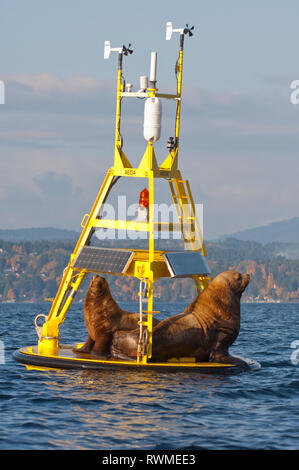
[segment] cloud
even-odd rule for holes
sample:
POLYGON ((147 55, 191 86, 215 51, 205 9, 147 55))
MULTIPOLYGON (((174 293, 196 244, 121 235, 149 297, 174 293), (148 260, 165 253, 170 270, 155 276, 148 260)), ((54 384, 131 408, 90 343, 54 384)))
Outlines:
POLYGON ((56 226, 61 223, 64 227, 72 226, 78 229, 82 216, 86 202, 86 196, 83 189, 78 186, 74 185, 72 180, 68 175, 62 174, 52 171, 47 171, 35 176, 32 181, 25 181, 20 185, 13 181, 8 183, 0 195, 0 209, 2 221, 2 227, 11 228, 46 226, 56 226), (78 208, 82 210, 78 214, 78 208))
POLYGON ((40 74, 36 75, 5 75, 0 77, 5 84, 6 96, 6 112, 24 111, 50 113, 60 113, 64 114, 78 112, 81 114, 92 114, 103 115, 102 111, 103 107, 109 107, 112 103, 114 88, 111 82, 87 76, 67 77, 62 78, 51 74, 40 74))
MULTIPOLYGON (((2 228, 14 223, 36 225, 49 225, 49 221, 73 228, 84 212, 88 212, 106 172, 113 162, 114 117, 115 109, 115 81, 107 82, 91 77, 75 77, 63 78, 48 74, 1 77, 6 83, 6 104, 0 108, 0 195, 7 208, 12 207, 15 212, 15 219, 2 220, 2 228)), ((184 88, 179 161, 183 176, 190 179, 196 201, 204 203, 205 232, 208 236, 235 231, 252 226, 298 215, 297 176, 299 172, 298 152, 299 142, 299 107, 290 104, 288 87, 263 87, 258 89, 229 91, 217 89, 184 88)), ((137 165, 143 154, 146 144, 142 136, 143 100, 123 100, 123 120, 124 150, 132 163, 137 165)), ((166 157, 166 141, 173 133, 175 104, 163 102, 162 136, 155 148, 159 163, 166 157)))
POLYGON ((41 194, 44 198, 52 197, 57 198, 64 197, 71 198, 80 196, 82 189, 77 186, 75 187, 73 186, 72 179, 67 175, 62 173, 58 173, 54 171, 47 171, 43 173, 36 175, 33 179, 34 182, 40 190, 41 194))

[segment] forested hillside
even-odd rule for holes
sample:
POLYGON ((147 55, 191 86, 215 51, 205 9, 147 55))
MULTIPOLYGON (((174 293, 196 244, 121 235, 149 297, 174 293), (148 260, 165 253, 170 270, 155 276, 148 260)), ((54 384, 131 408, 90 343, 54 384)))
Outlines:
MULTIPOLYGON (((0 240, 0 302, 27 302, 42 301, 46 298, 54 297, 64 269, 74 248, 74 241, 34 241, 12 242, 0 240)), ((251 275, 251 280, 242 300, 250 301, 254 300, 265 301, 299 301, 299 260, 292 260, 277 254, 277 244, 262 245, 258 243, 228 239, 223 241, 206 244, 209 265, 212 269, 213 276, 225 270, 232 268, 251 275)), ((161 301, 190 301, 196 294, 192 279, 173 279, 163 278, 155 283, 155 295, 161 301)), ((138 282, 135 278, 112 276, 108 276, 109 282, 113 294, 118 301, 126 301, 137 300, 138 282)), ((83 300, 91 276, 87 276, 77 296, 75 301, 83 300)), ((282 253, 284 247, 280 245, 282 253)))

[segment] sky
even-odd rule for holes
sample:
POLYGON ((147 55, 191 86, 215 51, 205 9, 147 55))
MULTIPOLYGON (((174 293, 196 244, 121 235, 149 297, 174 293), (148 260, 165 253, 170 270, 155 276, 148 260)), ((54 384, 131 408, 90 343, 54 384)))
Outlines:
MULTIPOLYGON (((0 104, 0 228, 44 227, 51 226, 79 230, 83 215, 89 212, 105 175, 113 160, 117 55, 112 53, 108 61, 103 58, 104 40, 110 40, 113 47, 132 44, 133 54, 124 58, 124 77, 138 90, 139 76, 149 74, 150 51, 158 51, 157 79, 159 91, 175 92, 174 66, 178 52, 178 36, 174 34, 170 42, 165 40, 166 21, 172 21, 174 27, 194 26, 194 37, 185 39, 181 136, 179 165, 184 178, 189 179, 194 199, 203 205, 204 237, 210 239, 225 234, 298 216, 299 134, 299 105, 290 103, 291 81, 299 79, 298 32, 299 5, 298 1, 189 0, 183 3, 175 0, 143 4, 134 0, 127 3, 116 0, 110 3, 95 0, 0 0, 0 80, 5 84, 5 104, 0 104)), ((131 162, 138 165, 146 147, 142 130, 144 101, 127 100, 123 105, 122 133, 124 137, 124 150, 131 162)), ((163 102, 162 137, 155 147, 158 163, 166 157, 166 141, 173 131, 174 104, 163 102)), ((121 181, 117 191, 136 201, 145 183, 121 181)), ((158 192, 161 200, 166 199, 167 187, 160 186, 158 192)))

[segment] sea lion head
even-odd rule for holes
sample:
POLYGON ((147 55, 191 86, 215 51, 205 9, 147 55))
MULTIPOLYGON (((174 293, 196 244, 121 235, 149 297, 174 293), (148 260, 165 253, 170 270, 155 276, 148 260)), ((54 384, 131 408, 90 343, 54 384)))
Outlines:
POLYGON ((102 297, 106 297, 108 294, 110 297, 110 291, 108 283, 106 279, 99 275, 96 275, 92 277, 89 288, 89 293, 90 293, 98 298, 102 297))
POLYGON ((217 276, 214 280, 215 281, 227 286, 234 292, 239 296, 241 297, 241 296, 248 284, 250 280, 250 275, 248 274, 242 274, 237 271, 233 270, 229 270, 224 272, 223 272, 217 276))

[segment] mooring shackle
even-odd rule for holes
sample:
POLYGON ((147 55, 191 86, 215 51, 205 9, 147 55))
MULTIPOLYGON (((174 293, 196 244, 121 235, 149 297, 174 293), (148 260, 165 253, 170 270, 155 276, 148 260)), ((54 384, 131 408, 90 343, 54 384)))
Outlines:
POLYGON ((148 335, 148 330, 147 328, 143 331, 142 348, 142 354, 143 356, 147 354, 148 341, 149 333, 148 335))
POLYGON ((144 277, 140 280, 139 291, 139 312, 140 316, 139 321, 139 339, 138 344, 137 357, 139 357, 142 355, 143 345, 143 298, 146 292, 147 288, 147 281, 144 277), (143 286, 144 283, 144 288, 143 286))
POLYGON ((37 333, 39 339, 41 338, 42 334, 43 326, 39 326, 38 323, 37 324, 39 318, 44 317, 45 321, 47 320, 47 315, 43 314, 38 314, 35 318, 34 322, 35 324, 36 333, 37 333))

